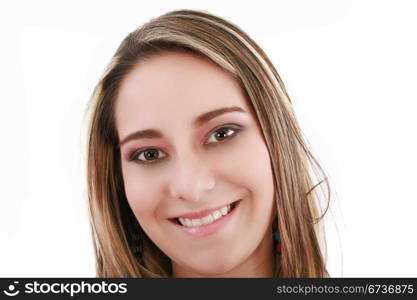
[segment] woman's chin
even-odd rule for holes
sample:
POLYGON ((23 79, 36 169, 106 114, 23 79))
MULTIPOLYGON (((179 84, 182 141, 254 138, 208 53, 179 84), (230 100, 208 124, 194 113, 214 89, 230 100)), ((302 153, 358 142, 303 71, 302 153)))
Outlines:
POLYGON ((182 272, 186 272, 185 276, 179 276, 182 277, 221 277, 228 273, 236 267, 236 263, 231 256, 222 258, 221 256, 214 257, 203 257, 199 256, 199 257, 188 261, 179 268, 182 272))

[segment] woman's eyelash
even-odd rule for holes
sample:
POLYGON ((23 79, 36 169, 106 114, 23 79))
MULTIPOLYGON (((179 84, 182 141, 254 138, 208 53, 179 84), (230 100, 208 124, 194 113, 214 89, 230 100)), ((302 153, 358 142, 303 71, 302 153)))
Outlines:
POLYGON ((221 143, 224 141, 225 141, 229 140, 237 135, 242 129, 240 128, 234 127, 224 126, 214 130, 213 132, 209 134, 209 138, 216 135, 212 135, 222 132, 228 132, 232 131, 232 133, 228 135, 225 136, 228 137, 222 140, 208 143, 206 144, 216 144, 221 143))
MULTIPOLYGON (((226 138, 222 140, 213 142, 206 143, 206 145, 213 146, 217 145, 217 144, 225 142, 232 139, 234 137, 242 130, 242 128, 233 126, 223 126, 219 128, 210 133, 209 136, 208 141, 213 135, 214 139, 218 133, 226 133, 226 138), (215 144, 213 145, 210 144, 215 144)), ((140 159, 138 158, 142 155, 145 159, 146 157, 146 153, 150 153, 146 151, 154 151, 154 153, 160 151, 159 149, 155 148, 148 148, 134 153, 130 156, 129 161, 137 161, 138 163, 145 164, 154 164, 162 161, 166 155, 161 158, 156 159, 152 160, 140 159)))

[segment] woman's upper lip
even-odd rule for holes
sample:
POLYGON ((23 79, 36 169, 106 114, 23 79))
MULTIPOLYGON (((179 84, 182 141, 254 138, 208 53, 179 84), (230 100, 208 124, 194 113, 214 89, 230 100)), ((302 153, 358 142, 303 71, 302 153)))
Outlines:
POLYGON ((212 213, 213 212, 222 208, 237 201, 239 200, 237 200, 232 202, 218 206, 214 208, 206 209, 198 212, 188 213, 176 217, 173 219, 179 218, 198 219, 202 218, 212 213))

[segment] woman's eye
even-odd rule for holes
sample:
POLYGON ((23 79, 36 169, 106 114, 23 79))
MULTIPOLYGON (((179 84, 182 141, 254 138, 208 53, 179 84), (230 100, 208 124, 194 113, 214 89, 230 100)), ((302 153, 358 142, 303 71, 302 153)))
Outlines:
POLYGON ((231 136, 232 136, 236 135, 239 130, 239 129, 236 128, 224 127, 213 132, 210 136, 207 143, 208 144, 219 142, 223 142, 222 141, 227 139, 231 136))
MULTIPOLYGON (((136 153, 131 156, 130 161, 138 161, 139 163, 150 164, 157 163, 163 160, 166 155, 163 151, 155 148, 149 148, 142 151, 136 153), (162 152, 162 155, 158 154, 162 152)), ((213 144, 221 142, 230 139, 236 135, 242 128, 223 127, 210 134, 206 144, 213 144)))
POLYGON ((153 148, 151 148, 141 151, 135 155, 132 156, 131 160, 137 160, 142 163, 155 163, 159 161, 164 157, 166 156, 166 154, 160 155, 158 154, 161 153, 165 153, 161 151, 161 150, 153 148))

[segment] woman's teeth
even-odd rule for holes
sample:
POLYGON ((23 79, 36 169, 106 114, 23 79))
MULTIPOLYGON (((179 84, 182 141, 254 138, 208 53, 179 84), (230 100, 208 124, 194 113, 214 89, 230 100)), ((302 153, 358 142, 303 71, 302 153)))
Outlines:
POLYGON ((201 226, 204 225, 209 224, 222 217, 226 215, 230 212, 231 208, 230 204, 226 206, 218 210, 217 210, 203 218, 199 219, 178 218, 179 222, 184 226, 189 227, 201 226))

